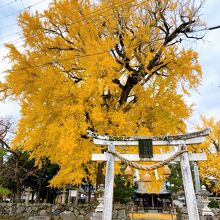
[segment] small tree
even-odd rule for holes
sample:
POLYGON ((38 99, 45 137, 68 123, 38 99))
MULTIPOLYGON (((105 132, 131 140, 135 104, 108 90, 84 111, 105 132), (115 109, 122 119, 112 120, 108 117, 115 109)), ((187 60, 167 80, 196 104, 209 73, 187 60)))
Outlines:
POLYGON ((121 175, 116 175, 114 179, 114 202, 119 202, 125 204, 132 200, 132 196, 134 192, 134 187, 132 185, 130 180, 129 180, 125 177, 121 175))
POLYGON ((167 182, 169 183, 167 187, 168 190, 171 190, 172 194, 173 193, 174 198, 175 196, 175 194, 183 190, 183 183, 182 176, 181 172, 180 163, 173 163, 173 164, 169 166, 171 170, 171 175, 168 177, 167 182))
MULTIPOLYGON (((48 188, 49 182, 52 178, 57 172, 59 168, 57 165, 50 163, 48 159, 43 160, 41 168, 36 167, 34 159, 29 159, 30 153, 26 151, 22 151, 11 149, 9 145, 8 135, 12 132, 11 128, 13 123, 8 119, 0 119, 0 142, 1 146, 0 151, 0 157, 1 161, 0 168, 0 176, 2 187, 2 193, 8 193, 7 189, 10 189, 10 191, 14 196, 14 201, 20 201, 21 197, 22 190, 27 187, 31 187, 37 194, 37 200, 40 201, 40 199, 49 199, 49 195, 50 193, 54 194, 54 189, 48 188)), ((49 201, 53 202, 53 198, 49 201)))
POLYGON ((12 192, 10 190, 4 187, 3 188, 0 184, 0 202, 4 201, 3 200, 3 197, 7 196, 12 192))

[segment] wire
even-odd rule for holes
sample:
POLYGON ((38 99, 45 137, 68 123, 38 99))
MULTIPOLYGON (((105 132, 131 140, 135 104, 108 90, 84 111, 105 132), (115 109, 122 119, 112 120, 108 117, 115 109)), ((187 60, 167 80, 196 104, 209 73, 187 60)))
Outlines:
MULTIPOLYGON (((111 6, 106 6, 108 7, 105 7, 101 9, 99 9, 95 11, 85 15, 83 16, 85 17, 89 15, 93 15, 93 14, 98 12, 101 11, 106 10, 104 9, 109 9, 110 7, 111 6)), ((121 2, 125 1, 126 0, 121 0, 114 5, 116 5, 120 3, 121 2)), ((4 29, 9 28, 11 27, 9 26, 5 26, 7 27, 3 27, 4 29)), ((13 23, 15 24, 11 24, 13 25, 17 25, 17 23, 13 23)), ((101 14, 96 14, 99 15, 101 14)), ((126 1, 125 3, 127 3, 126 1)))
MULTIPOLYGON (((15 40, 10 41, 0 44, 0 49, 6 47, 3 45, 7 44, 11 44, 12 43, 16 44, 21 42, 25 39, 29 39, 34 37, 36 36, 40 36, 37 34, 33 34, 35 35, 32 35, 28 37, 24 37, 13 39, 15 40)), ((114 15, 114 13, 107 14, 106 16, 102 16, 102 17, 95 20, 91 20, 91 17, 87 17, 86 19, 86 16, 93 14, 91 13, 92 14, 87 14, 84 19, 82 19, 73 23, 72 25, 74 25, 78 23, 82 23, 81 22, 89 20, 89 22, 85 22, 88 24, 93 23, 95 21, 97 21, 104 18, 108 17, 112 15, 114 15)), ((119 7, 120 7, 133 1, 134 0, 126 1, 124 2, 124 0, 119 2, 123 2, 124 3, 122 4, 116 6, 119 7)), ((139 3, 133 6, 141 5, 140 4, 144 3, 144 1, 141 3, 139 3)), ((78 28, 82 26, 80 25, 76 27, 74 28, 78 28)), ((67 33, 67 31, 63 31, 63 33, 67 33)), ((102 11, 103 13, 103 10, 99 10, 97 11, 102 11)), ((100 14, 95 14, 98 15, 103 15, 99 13, 100 14)), ((104 8, 108 9, 107 7, 104 8)), ((111 7, 110 5, 109 8, 111 7)))
POLYGON ((197 30, 191 31, 186 32, 188 33, 192 33, 204 31, 208 31, 218 29, 220 28, 220 25, 216 25, 218 26, 214 26, 210 27, 197 30))
MULTIPOLYGON (((72 25, 79 23, 83 21, 90 20, 90 22, 89 23, 95 22, 93 20, 92 22, 90 17, 85 17, 89 15, 90 16, 94 14, 95 12, 97 16, 98 15, 102 15, 99 13, 97 15, 97 12, 104 12, 104 10, 108 10, 111 6, 108 6, 91 13, 84 16, 85 18, 80 20, 81 21, 74 22, 74 24, 72 25)), ((8 41, 0 44, 0 49, 5 47, 4 46, 5 44, 9 44, 14 43, 14 44, 22 42, 24 39, 28 39, 39 35, 36 35, 38 34, 34 35, 33 35, 27 38, 23 37, 17 38, 11 41, 8 41)), ((121 6, 130 2, 132 2, 132 0, 127 2, 123 0, 120 1, 115 4, 115 6, 118 5, 116 6, 121 6), (124 4, 119 4, 119 3, 123 3, 124 4)), ((13 36, 14 34, 10 34, 12 35, 7 35, 9 38, 9 36, 13 36)), ((6 27, 8 26, 1 28, 2 29, 8 28, 6 27)), ((10 26, 15 25, 16 25, 16 23, 15 23, 10 26)), ((66 33, 66 31, 62 32, 65 33, 66 33)), ((18 34, 17 31, 15 34, 18 34)), ((102 17, 106 17, 108 16, 104 16, 102 17)), ((111 13, 109 16, 112 15, 111 13)), ((88 25, 88 22, 87 23, 88 25)))
MULTIPOLYGON (((33 66, 35 67, 29 67, 27 68, 28 67, 17 69, 16 71, 28 69, 38 68, 46 65, 51 65, 55 63, 53 62, 47 62, 49 63, 44 63, 39 65, 33 66)), ((111 51, 109 50, 105 51, 104 51, 96 53, 79 56, 76 57, 80 58, 86 57, 99 55, 101 54, 108 53, 111 51)), ((165 39, 163 38, 159 38, 161 39, 157 39, 146 42, 147 43, 159 41, 165 39)), ((24 39, 18 39, 16 40, 14 40, 14 42, 16 41, 16 43, 20 42, 24 39)), ((61 61, 71 60, 73 58, 66 58, 68 59, 60 60, 61 61)), ((35 37, 37 35, 33 35, 27 38, 35 37)), ((130 48, 133 47, 138 45, 134 45, 126 48, 130 48)), ((2 74, 8 72, 6 71, 2 72, 0 73, 2 74)), ((34 58, 40 58, 39 56, 35 56, 34 58)), ((140 4, 141 3, 134 5, 136 6, 140 4)), ((110 14, 107 16, 111 15, 113 14, 110 14)), ((13 41, 9 42, 12 43, 13 41)), ((105 17, 107 17, 106 15, 105 17)), ((93 20, 92 22, 94 22, 93 20)))
POLYGON ((220 25, 216 26, 208 28, 208 30, 210 30, 219 29, 220 27, 220 25))
MULTIPOLYGON (((26 69, 30 69, 42 67, 42 66, 54 64, 54 62, 47 62, 49 63, 44 63, 39 65, 33 66, 35 67, 22 68, 15 70, 17 71, 26 69)), ((80 58, 92 56, 94 56, 102 54, 109 52, 111 51, 109 50, 105 51, 104 51, 96 53, 90 54, 79 56, 76 57, 80 58)), ((146 42, 147 43, 159 41, 165 39, 163 38, 159 38, 161 39, 157 39, 146 42)), ((71 60, 73 58, 66 58, 68 59, 60 60, 61 61, 71 60)), ((137 44, 129 47, 126 48, 130 48, 136 46, 137 46, 137 44)), ((135 5, 136 6, 142 4, 144 1, 143 2, 135 5)), ((28 38, 34 37, 37 35, 33 35, 28 38)), ((23 39, 17 39, 19 40, 14 40, 16 41, 20 41, 23 39)), ((35 56, 34 58, 40 58, 39 56, 35 56)), ((8 71, 5 71, 1 73, 5 73, 8 71)), ((103 16, 102 18, 107 17, 107 16, 103 16)), ((108 16, 110 15, 111 15, 113 14, 109 14, 108 16)), ((85 20, 84 18, 83 22, 85 20)), ((93 20, 92 22, 94 22, 93 20)), ((78 23, 77 21, 76 23, 78 23)), ((90 21, 89 23, 91 23, 90 21)))
MULTIPOLYGON (((114 14, 113 13, 109 14, 106 15, 101 18, 92 21, 91 19, 92 14, 94 16, 101 15, 101 14, 97 12, 105 12, 103 11, 112 7, 110 6, 109 6, 98 10, 85 15, 85 18, 75 22, 71 25, 74 25, 78 23, 80 23, 84 21, 91 20, 86 24, 92 23, 99 20, 110 16, 114 14)), ((4 44, 9 44, 13 43, 16 44, 21 42, 25 39, 34 38, 32 37, 39 36, 38 34, 35 35, 33 35, 27 38, 23 37, 17 38, 11 41, 2 43, 0 45, 0 49, 4 47, 4 44)), ((215 29, 220 28, 220 26, 216 26, 214 27, 206 28, 198 30, 190 31, 187 33, 193 33, 207 30, 211 30, 215 29)), ((133 1, 124 2, 124 0, 122 0, 113 5, 118 7, 129 3, 133 1)), ((143 3, 142 1, 141 3, 135 4, 138 5, 139 5, 143 3)), ((79 28, 81 26, 79 26, 75 28, 79 28)), ((66 31, 63 31, 63 33, 66 33, 66 31)), ((5 27, 4 27, 0 29, 7 28, 5 27)), ((29 7, 26 8, 30 8, 30 5, 29 7)), ((15 25, 14 23, 13 25, 15 25)), ((10 36, 9 34, 8 36, 10 36)), ((38 3, 39 5, 39 2, 38 3)))
MULTIPOLYGON (((0 40, 4 39, 5 38, 9 38, 7 37, 18 35, 22 33, 17 31, 16 32, 4 35, 1 35, 0 38, 1 36, 0 40)), ((4 44, 6 43, 1 43, 4 44)), ((6 33, 7 33, 7 32, 6 31, 6 33)), ((7 42, 7 41, 6 40, 6 42, 7 42)))
MULTIPOLYGON (((53 62, 49 62, 45 63, 42 64, 38 65, 37 65, 33 67, 29 67, 21 68, 14 71, 17 71, 26 69, 30 69, 37 68, 47 65, 51 65, 55 63, 53 62)), ((108 52, 109 54, 110 50, 106 50, 108 51, 104 51, 96 53, 90 54, 79 56, 76 57, 80 58, 92 56, 94 56, 106 53, 108 52)), ((145 43, 147 43, 154 42, 163 40, 165 38, 160 38, 158 39, 152 40, 145 43)), ((19 40, 20 41, 21 41, 24 39, 19 39, 15 40, 10 42, 14 42, 16 41, 17 44, 19 40)), ((74 59, 72 58, 66 58, 68 59, 61 60, 59 61, 64 61, 74 59)), ((27 38, 25 39, 28 39, 36 36, 38 35, 33 35, 27 38)), ((134 45, 126 48, 130 48, 136 46, 138 45, 134 45)), ((40 58, 39 56, 35 56, 37 57, 33 57, 36 58, 40 58)), ((3 73, 7 72, 8 71, 4 71, 3 73)), ((111 15, 113 14, 109 14, 108 16, 111 15)), ((74 24, 79 22, 80 21, 74 23, 74 24)), ((104 17, 103 15, 102 19, 104 17)), ((84 18, 83 22, 85 20, 84 18)), ((138 5, 137 3, 136 5, 138 5)), ((106 15, 105 17, 107 17, 106 15)), ((92 22, 94 22, 93 20, 92 22)), ((89 23, 91 23, 90 21, 89 23)))
MULTIPOLYGON (((25 39, 29 39, 36 36, 40 36, 37 34, 33 35, 32 35, 28 37, 25 37, 17 38, 11 41, 5 42, 0 44, 0 49, 6 47, 3 45, 7 44, 11 44, 12 43, 16 44, 21 42, 25 39)), ((218 29, 220 28, 220 24, 219 26, 217 26, 206 28, 201 29, 192 31, 188 31, 187 33, 194 33, 204 31, 218 29)), ((91 19, 88 18, 88 19, 81 20, 74 23, 73 24, 73 25, 89 19, 90 21, 90 22, 87 22, 87 24, 92 23, 99 20, 110 16, 114 14, 109 14, 105 16, 103 16, 103 17, 96 20, 91 21, 91 19)), ((14 23, 9 26, 14 26, 18 24, 16 23, 14 23)), ((9 27, 7 26, 3 27, 2 26, 1 30, 9 27)), ((9 35, 6 36, 10 37, 8 36, 13 36, 13 34, 9 35)), ((63 33, 68 33, 65 31, 63 31, 63 33)), ((80 27, 81 26, 77 26, 76 28, 80 27)), ((17 34, 18 34, 18 32, 14 33, 17 34)), ((142 4, 140 3, 136 5, 142 4)), ((184 34, 183 32, 182 36, 184 34)))
POLYGON ((200 127, 193 122, 188 119, 184 120, 186 121, 190 124, 196 129, 198 129, 200 127))
POLYGON ((13 1, 0 5, 0 9, 4 7, 8 6, 16 2, 18 0, 13 0, 13 1))
POLYGON ((30 8, 35 6, 45 1, 46 0, 42 0, 34 4, 30 5, 25 8, 24 8, 12 13, 2 17, 0 17, 0 20, 4 19, 19 13, 25 10, 30 9, 30 8))
MULTIPOLYGON (((49 63, 45 63, 32 67, 18 69, 15 71, 26 69, 38 68, 43 66, 48 65, 54 64, 54 62, 47 62, 49 63)), ((84 55, 82 56, 78 56, 78 58, 81 58, 91 56, 99 55, 105 53, 110 52, 109 49, 108 51, 104 51, 97 53, 84 55)), ((24 39, 26 38, 24 37, 22 38, 16 39, 12 41, 6 43, 13 43, 13 42, 17 43, 23 40, 24 39)), ((84 19, 74 23, 74 24, 78 23, 82 21, 85 21, 90 18, 86 18, 88 19, 84 19)), ((159 39, 155 39, 153 42, 159 41, 163 39, 163 38, 159 39)), ((110 15, 103 16, 101 19, 105 18, 113 14, 108 14, 110 15)), ((25 39, 31 38, 36 36, 38 35, 33 35, 27 38, 25 39)), ((60 60, 60 61, 71 60, 69 59, 65 59, 64 60, 60 60)), ((92 14, 95 12, 88 14, 87 15, 87 16, 92 14)), ((90 21, 89 23, 93 23, 94 21, 90 21)), ((137 4, 136 5, 142 4, 144 2, 137 4)), ((100 9, 99 11, 103 11, 102 12, 104 11, 100 9)), ((134 45, 130 47, 136 46, 137 45, 134 45)), ((100 18, 96 20, 94 20, 96 21, 100 19, 100 18)), ((5 71, 3 72, 1 73, 3 73, 7 72, 5 71)), ((124 2, 123 5, 125 4, 124 2)), ((122 5, 117 5, 120 6, 122 5)), ((108 8, 107 6, 106 9, 108 8)), ((123 2, 122 0, 121 2, 123 2)), ((128 3, 127 1, 126 3, 128 3)), ((210 29, 212 29, 211 27, 210 29)), ((129 48, 128 46, 127 48, 129 48)), ((39 2, 38 3, 39 5, 39 2)), ((97 14, 97 11, 96 12, 97 14)), ((37 59, 37 56, 36 57, 37 59)))
MULTIPOLYGON (((26 67, 14 70, 9 70, 14 72, 17 71, 25 70, 29 69, 33 69, 49 65, 52 65, 56 62, 54 61, 50 62, 45 63, 30 67, 26 67)), ((80 58, 84 58, 86 57, 100 55, 111 51, 103 51, 101 52, 90 54, 79 56, 76 57, 80 58)), ((60 60, 61 61, 66 61, 74 59, 72 58, 68 58, 60 60)), ((3 71, 5 72, 1 72, 3 73, 7 73, 7 71, 3 71)), ((37 58, 36 56, 35 58, 37 58)))
MULTIPOLYGON (((95 13, 95 15, 99 15, 101 14, 96 12, 102 12, 109 9, 110 8, 111 10, 111 6, 107 6, 103 8, 101 8, 95 11, 85 15, 83 16, 88 18, 87 19, 89 18, 87 17, 93 15, 93 17, 95 13)), ((120 1, 114 4, 114 6, 119 6, 129 3, 134 1, 132 0, 128 0, 130 1, 124 0, 120 0, 120 1)), ((80 21, 78 22, 84 21, 84 19, 83 19, 80 21)))
MULTIPOLYGON (((12 44, 12 43, 16 44, 22 42, 25 38, 26 37, 21 37, 23 38, 19 38, 8 42, 6 42, 2 44, 0 44, 0 49, 5 48, 5 44, 12 44)), ((28 39, 37 35, 32 35, 34 36, 31 36, 25 39, 28 39)))
POLYGON ((1 27, 1 30, 11 28, 11 26, 13 26, 17 25, 17 23, 14 23, 10 24, 6 26, 1 27))
MULTIPOLYGON (((20 68, 15 70, 8 70, 7 72, 7 70, 3 72, 0 73, 3 74, 4 74, 8 72, 9 71, 13 72, 18 71, 24 70, 33 69, 48 65, 52 65, 55 64, 55 61, 51 61, 53 62, 48 62, 41 64, 35 66, 29 67, 20 68)), ((111 50, 105 50, 107 51, 103 51, 95 53, 85 55, 77 56, 75 57, 79 58, 83 58, 87 57, 100 55, 106 53, 110 53, 111 50)), ((146 42, 147 43, 159 41, 165 39, 163 38, 159 38, 161 39, 156 39, 146 42)), ((74 58, 72 57, 70 58, 68 58, 59 60, 60 62, 65 61, 71 60, 74 58)), ((128 47, 127 48, 127 49, 130 48, 137 46, 139 44, 134 44, 136 45, 132 45, 128 47)), ((40 58, 40 56, 36 56, 33 58, 40 58)))
MULTIPOLYGON (((94 21, 94 19, 92 22, 91 17, 92 19, 91 15, 95 14, 96 12, 95 16, 99 15, 103 15, 101 13, 97 13, 98 12, 102 12, 103 14, 104 10, 107 10, 112 7, 110 6, 107 7, 104 7, 104 9, 100 9, 96 11, 91 13, 84 16, 85 18, 80 20, 73 23, 72 25, 74 25, 78 23, 82 23, 81 22, 89 20, 89 22, 87 22, 87 24, 95 22, 94 21)), ((24 39, 26 38, 24 37, 20 37, 22 38, 17 38, 11 41, 3 43, 0 44, 0 46, 1 46, 5 47, 3 46, 4 44, 17 43, 18 40, 18 43, 24 39)), ((118 6, 122 6, 129 3, 133 1, 134 0, 127 1, 123 0, 121 1, 120 1, 113 6, 115 6, 120 7, 118 6)), ((103 17, 96 20, 95 21, 98 21, 99 20, 107 17, 113 15, 113 13, 109 14, 105 15, 107 16, 103 16, 103 17)), ((28 39, 39 35, 35 34, 37 35, 33 35, 25 39, 28 39)), ((143 3, 144 2, 136 4, 137 5, 139 5, 143 3)), ((63 33, 66 33, 66 31, 63 31, 63 33)), ((81 27, 79 26, 75 28, 81 27)), ((3 47, 0 47, 1 48, 3 47)))

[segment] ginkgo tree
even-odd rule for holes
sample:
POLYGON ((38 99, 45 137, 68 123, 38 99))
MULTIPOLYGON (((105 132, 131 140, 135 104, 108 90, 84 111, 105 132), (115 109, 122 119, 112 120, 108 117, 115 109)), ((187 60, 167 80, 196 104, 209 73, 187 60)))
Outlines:
POLYGON ((185 103, 184 94, 190 95, 190 89, 196 89, 200 82, 202 75, 197 53, 191 49, 184 49, 180 43, 186 38, 200 39, 197 30, 204 25, 198 17, 202 2, 198 5, 192 0, 174 0, 122 1, 118 0, 86 1, 61 0, 52 2, 49 8, 40 13, 23 12, 19 17, 18 21, 21 28, 24 42, 22 48, 16 47, 16 44, 7 44, 9 58, 13 66, 7 71, 7 76, 1 88, 3 98, 10 96, 21 103, 21 118, 18 125, 18 130, 13 142, 15 148, 30 151, 36 162, 40 165, 41 159, 46 157, 60 165, 60 171, 52 181, 51 185, 59 185, 73 183, 80 183, 84 177, 94 182, 95 167, 91 160, 91 153, 101 151, 95 148, 88 136, 88 130, 102 134, 115 135, 153 135, 172 134, 184 132, 186 127, 184 121, 190 116, 192 108, 185 103))

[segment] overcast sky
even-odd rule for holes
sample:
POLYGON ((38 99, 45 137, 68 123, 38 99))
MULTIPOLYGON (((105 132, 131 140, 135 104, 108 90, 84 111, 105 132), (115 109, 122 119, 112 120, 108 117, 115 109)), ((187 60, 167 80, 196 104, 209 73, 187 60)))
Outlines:
MULTIPOLYGON (((191 98, 187 98, 187 103, 195 103, 195 110, 192 117, 189 119, 191 128, 198 124, 200 120, 200 115, 203 114, 209 117, 215 117, 218 121, 220 118, 220 28, 212 31, 207 31, 203 41, 188 41, 184 43, 187 47, 191 47, 195 50, 199 52, 199 57, 203 72, 203 80, 201 85, 198 89, 198 92, 194 92, 191 98)), ((19 29, 16 24, 16 18, 19 10, 30 7, 29 9, 32 13, 36 10, 42 10, 46 8, 51 0, 0 0, 0 57, 1 61, 0 70, 0 80, 4 80, 4 74, 1 73, 9 66, 6 60, 2 61, 2 59, 6 53, 3 44, 7 42, 13 42, 18 46, 23 42, 20 40, 19 29)), ((220 0, 207 0, 201 11, 202 19, 206 22, 208 27, 220 25, 220 0)), ((18 120, 19 116, 19 105, 13 102, 9 102, 5 103, 0 103, 0 116, 11 116, 18 120)))
MULTIPOLYGON (((220 29, 216 29, 211 31, 207 31, 203 41, 199 41, 187 44, 195 50, 199 52, 199 58, 203 73, 203 80, 201 85, 198 89, 198 94, 196 91, 189 100, 189 102, 195 103, 195 111, 193 115, 190 120, 193 124, 198 124, 200 120, 200 115, 203 114, 209 117, 213 117, 217 119, 215 120, 220 120, 220 58, 220 29)), ((220 25, 220 0, 207 0, 201 11, 202 18, 206 23, 208 27, 220 25)))

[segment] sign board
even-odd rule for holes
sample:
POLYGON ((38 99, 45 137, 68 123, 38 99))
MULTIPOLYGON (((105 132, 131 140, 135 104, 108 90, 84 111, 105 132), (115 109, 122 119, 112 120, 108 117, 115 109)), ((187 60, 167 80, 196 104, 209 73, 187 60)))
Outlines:
POLYGON ((76 190, 70 190, 70 197, 77 197, 77 195, 78 191, 76 190))
POLYGON ((142 158, 152 158, 153 156, 153 150, 152 143, 152 139, 140 139, 139 141, 138 139, 139 153, 139 157, 142 158))

